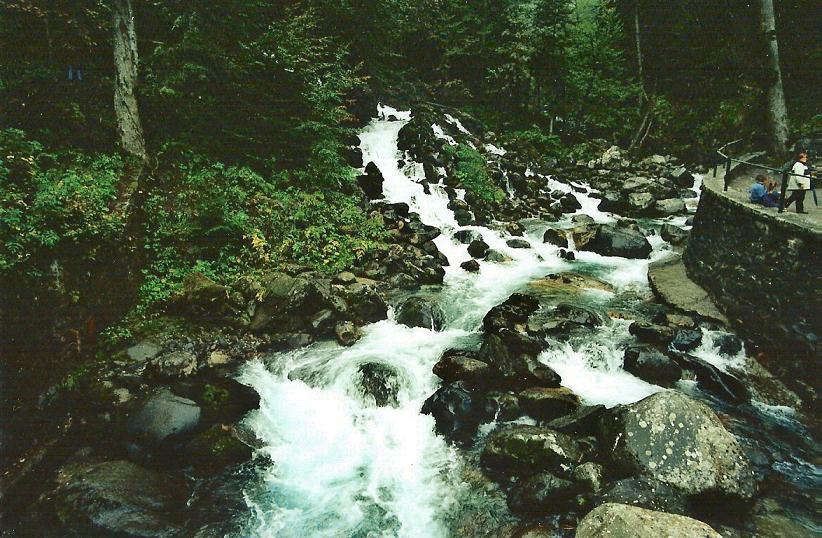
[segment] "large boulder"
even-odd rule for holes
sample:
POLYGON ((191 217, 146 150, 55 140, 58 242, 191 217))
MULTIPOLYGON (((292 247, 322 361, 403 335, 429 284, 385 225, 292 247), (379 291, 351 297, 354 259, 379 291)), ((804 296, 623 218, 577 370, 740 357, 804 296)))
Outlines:
POLYGON ((750 390, 744 382, 733 375, 723 371, 703 359, 683 354, 675 354, 674 359, 681 368, 688 371, 696 378, 698 387, 702 390, 724 400, 734 403, 745 403, 750 401, 750 390))
POLYGON ((187 433, 195 429, 200 422, 201 408, 192 400, 175 395, 167 389, 161 389, 149 399, 127 425, 127 429, 130 435, 136 438, 158 443, 171 436, 187 433))
POLYGON ((518 394, 519 405, 528 415, 541 420, 549 420, 571 414, 579 408, 580 404, 579 397, 566 387, 551 388, 543 387, 529 387, 518 394))
POLYGON ((654 348, 648 347, 633 346, 626 349, 624 355, 623 368, 630 373, 648 382, 669 388, 681 378, 682 370, 674 360, 654 348))
POLYGON ((369 199, 378 199, 383 197, 383 185, 384 179, 382 174, 377 165, 370 161, 365 168, 365 174, 358 176, 357 181, 360 187, 369 199))
POLYGON ((127 461, 118 460, 92 463, 72 463, 62 466, 57 473, 55 489, 44 495, 40 502, 46 502, 69 536, 77 536, 167 537, 180 535, 181 516, 188 494, 185 483, 181 478, 146 469, 127 461))
POLYGON ((527 321, 529 316, 539 308, 539 303, 538 299, 531 295, 519 293, 514 293, 504 302, 492 308, 486 315, 483 320, 483 327, 486 332, 497 332, 501 329, 506 328, 511 329, 519 324, 523 324, 527 321))
POLYGON ((397 372, 390 366, 382 363, 370 362, 362 363, 358 368, 358 379, 360 390, 363 396, 372 400, 376 406, 381 407, 391 406, 396 407, 398 403, 399 382, 397 378, 397 372))
POLYGON ((647 258, 652 251, 652 247, 644 235, 639 230, 629 227, 620 227, 609 225, 602 225, 597 228, 595 233, 591 239, 580 248, 584 250, 592 251, 605 256, 618 256, 628 258, 647 258))
POLYGON ((677 198, 669 198, 656 201, 653 207, 654 213, 661 216, 666 216, 679 214, 685 212, 686 208, 684 200, 677 198))
POLYGON ((539 471, 547 471, 562 476, 567 476, 572 466, 580 462, 583 452, 575 440, 568 435, 543 427, 524 425, 514 425, 498 428, 489 436, 481 456, 481 462, 485 467, 515 475, 529 475, 539 471))
POLYGON ((568 240, 567 233, 563 230, 553 228, 549 228, 544 232, 543 239, 543 243, 549 243, 562 248, 568 248, 568 240))
POLYGON ((632 477, 611 482, 595 499, 595 504, 616 503, 628 504, 652 510, 685 515, 688 511, 688 500, 685 494, 671 486, 654 479, 643 477, 632 477))
POLYGON ((487 364, 464 352, 450 351, 445 353, 441 359, 433 366, 433 373, 442 379, 447 382, 460 381, 465 381, 473 385, 481 385, 487 383, 491 376, 492 372, 492 368, 487 364))
POLYGON ((442 386, 430 397, 424 403, 420 412, 433 416, 435 420, 437 432, 450 439, 460 442, 468 442, 476 432, 480 423, 492 417, 493 407, 487 404, 483 394, 466 386, 463 382, 459 381, 442 386))
POLYGON ((398 323, 411 327, 421 327, 433 330, 440 330, 443 326, 445 322, 445 316, 438 304, 427 298, 421 297, 411 297, 401 304, 396 317, 398 323))
POLYGON ((576 531, 576 538, 600 538, 606 536, 610 538, 656 538, 665 537, 688 538, 723 538, 720 534, 703 522, 684 516, 658 512, 624 504, 608 503, 596 508, 582 519, 576 531))
POLYGON ((600 436, 604 446, 612 447, 610 451, 614 473, 628 475, 640 475, 656 479, 693 496, 718 497, 741 500, 750 500, 756 491, 752 466, 736 439, 727 431, 713 411, 704 404, 675 391, 662 391, 631 405, 614 408, 602 421, 600 436))
POLYGON ((147 372, 153 376, 164 379, 177 379, 187 377, 192 375, 197 371, 198 365, 197 357, 192 353, 188 351, 174 351, 157 356, 150 361, 147 368, 147 372))
POLYGON ((538 362, 536 357, 542 349, 540 343, 534 339, 508 329, 503 329, 498 332, 486 335, 478 358, 493 367, 495 375, 489 382, 516 388, 531 386, 552 387, 560 387, 561 377, 551 368, 538 362))
POLYGON ((483 258, 486 254, 489 249, 489 245, 481 239, 475 239, 470 242, 468 248, 468 252, 472 257, 477 258, 483 258))

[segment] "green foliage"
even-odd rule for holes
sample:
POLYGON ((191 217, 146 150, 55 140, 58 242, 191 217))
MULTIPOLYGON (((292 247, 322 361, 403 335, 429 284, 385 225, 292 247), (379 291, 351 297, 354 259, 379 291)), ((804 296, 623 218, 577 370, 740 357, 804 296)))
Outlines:
MULTIPOLYGON (((220 283, 228 283, 239 275, 289 262, 297 262, 327 273, 334 273, 348 268, 376 248, 385 234, 382 222, 365 214, 355 197, 332 191, 306 191, 289 185, 296 181, 285 172, 268 179, 246 167, 233 167, 192 157, 168 173, 168 179, 152 191, 146 202, 146 249, 151 261, 144 271, 141 299, 144 306, 164 301, 179 290, 185 276, 192 272, 199 272, 220 283)), ((302 178, 310 173, 311 167, 296 174, 302 178)), ((347 178, 349 167, 338 173, 341 178, 347 178)))
POLYGON ((545 131, 533 125, 531 128, 512 132, 507 136, 504 142, 504 146, 525 154, 534 160, 544 157, 557 157, 563 155, 565 150, 563 145, 559 137, 555 135, 550 135, 545 131))
POLYGON ((88 156, 76 154, 46 154, 39 143, 29 140, 21 130, 8 129, 0 132, 0 258, 0 273, 20 272, 33 276, 44 273, 55 252, 71 252, 75 258, 93 261, 100 251, 109 247, 121 231, 124 222, 108 209, 115 197, 117 182, 122 171, 123 164, 119 157, 106 155, 88 156))
POLYGON ((445 158, 453 164, 453 173, 459 183, 466 191, 475 197, 486 202, 502 202, 505 198, 505 192, 494 184, 488 171, 485 159, 478 151, 464 144, 456 146, 447 145, 443 152, 445 158))
POLYGON ((227 389, 210 384, 206 384, 203 389, 202 396, 202 400, 206 407, 214 409, 219 407, 228 401, 230 395, 227 389))

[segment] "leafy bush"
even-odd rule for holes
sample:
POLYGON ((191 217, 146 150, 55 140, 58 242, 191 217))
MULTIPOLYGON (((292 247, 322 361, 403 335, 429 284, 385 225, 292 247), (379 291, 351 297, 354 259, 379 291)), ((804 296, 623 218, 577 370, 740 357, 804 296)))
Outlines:
POLYGON ((487 202, 502 202, 506 196, 504 191, 494 184, 488 171, 485 159, 478 151, 464 144, 460 144, 456 146, 446 146, 443 153, 446 159, 453 164, 452 172, 466 191, 475 197, 487 202))
POLYGON ((516 150, 525 154, 534 159, 547 156, 559 156, 564 152, 564 148, 558 136, 549 134, 535 126, 530 127, 532 128, 512 132, 505 139, 504 146, 516 150))
POLYGON ((45 153, 39 143, 29 140, 21 130, 8 129, 0 132, 0 243, 0 274, 15 272, 38 277, 57 252, 71 252, 74 258, 93 261, 99 252, 112 244, 122 228, 124 222, 108 209, 116 195, 116 186, 124 164, 119 157, 108 155, 86 156, 68 153, 56 154, 45 153))

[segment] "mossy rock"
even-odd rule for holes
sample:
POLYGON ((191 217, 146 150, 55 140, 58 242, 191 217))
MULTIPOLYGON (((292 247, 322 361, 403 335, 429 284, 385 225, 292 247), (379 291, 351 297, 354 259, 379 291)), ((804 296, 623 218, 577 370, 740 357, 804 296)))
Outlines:
POLYGON ((210 428, 194 437, 187 445, 188 458, 195 468, 206 470, 212 470, 224 468, 242 463, 249 460, 252 456, 252 448, 242 441, 235 425, 215 424, 210 428))

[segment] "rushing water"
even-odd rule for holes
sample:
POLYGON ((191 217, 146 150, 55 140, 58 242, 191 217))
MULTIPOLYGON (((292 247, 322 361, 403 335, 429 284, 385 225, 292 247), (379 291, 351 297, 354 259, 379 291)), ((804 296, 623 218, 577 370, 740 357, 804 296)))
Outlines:
MULTIPOLYGON (((244 534, 265 537, 397 536, 426 538, 451 535, 448 513, 473 494, 461 476, 462 455, 434 432, 433 418, 419 413, 423 403, 439 386, 431 368, 446 349, 476 342, 484 313, 530 282, 551 272, 576 271, 597 277, 612 286, 612 291, 582 291, 574 299, 602 310, 639 301, 648 296, 647 263, 671 254, 669 245, 654 236, 651 260, 629 260, 580 251, 572 264, 557 257, 557 247, 541 242, 547 223, 530 221, 525 237, 532 249, 514 249, 506 246, 507 233, 480 226, 459 226, 448 206, 448 197, 442 185, 432 185, 427 195, 418 180, 424 176, 422 166, 397 152, 397 134, 411 114, 380 106, 380 118, 372 121, 360 135, 364 163, 373 161, 383 173, 385 200, 406 203, 427 223, 443 230, 435 242, 449 261, 443 286, 435 291, 448 320, 442 331, 406 327, 389 318, 364 328, 364 337, 349 349, 323 342, 288 353, 274 354, 248 365, 241 377, 261 395, 261 407, 248 420, 265 447, 260 451, 271 460, 255 485, 248 487, 246 500, 252 516, 244 534), (458 229, 476 229, 491 247, 513 258, 507 263, 482 262, 479 273, 466 273, 458 265, 469 258, 466 246, 451 239, 458 229), (374 397, 364 389, 364 367, 378 369, 397 394, 393 405, 377 406, 374 397), (386 121, 388 114, 395 115, 400 121, 386 121), (401 157, 408 165, 397 167, 401 157)), ((629 341, 626 321, 614 319, 594 335, 554 345, 541 356, 585 402, 611 406, 638 400, 660 389, 621 370, 623 344, 629 341)), ((577 185, 581 211, 603 223, 618 218, 600 211, 587 186, 577 185)), ((551 189, 569 191, 572 187, 543 176, 551 189)), ((700 352, 706 360, 719 361, 708 346, 700 352)), ((569 219, 550 226, 570 226, 569 219)))

